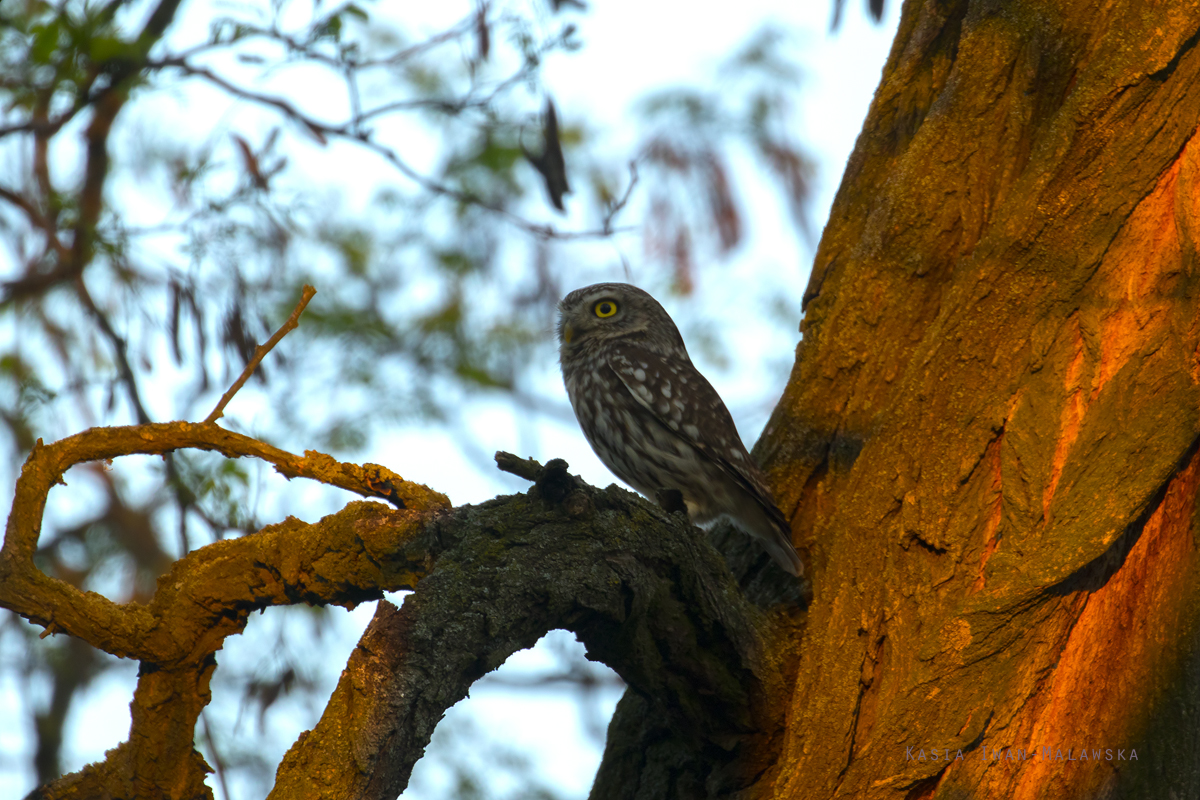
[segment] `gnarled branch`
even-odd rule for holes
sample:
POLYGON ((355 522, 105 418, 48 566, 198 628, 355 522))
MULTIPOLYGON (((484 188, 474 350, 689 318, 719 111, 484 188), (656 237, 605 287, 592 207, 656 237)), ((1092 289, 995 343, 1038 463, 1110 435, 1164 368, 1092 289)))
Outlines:
MULTIPOLYGON (((765 700, 780 693, 783 676, 772 654, 782 641, 778 626, 745 598, 720 557, 681 515, 670 515, 616 486, 600 491, 567 474, 565 461, 555 460, 542 469, 531 492, 455 509, 434 519, 424 536, 437 563, 400 610, 382 601, 317 727, 295 744, 280 766, 273 798, 292 797, 320 776, 323 798, 392 798, 402 791, 443 712, 466 695, 471 683, 553 629, 571 629, 588 648, 589 658, 609 664, 628 683, 633 700, 657 720, 655 726, 692 768, 669 779, 707 788, 691 796, 722 796, 763 778, 772 761, 767 743, 782 727, 781 709, 765 700)), ((598 781, 593 797, 637 797, 637 782, 598 781)), ((624 778, 629 768, 616 767, 600 774, 624 778)), ((537 464, 502 454, 506 463, 537 464)), ((653 796, 690 796, 678 789, 653 796)))
POLYGON ((542 465, 509 457, 500 459, 537 479, 529 493, 450 510, 444 497, 373 465, 355 467, 312 452, 302 459, 212 425, 172 424, 91 430, 33 451, 22 474, 0 561, 0 604, 54 631, 65 631, 109 652, 141 660, 129 741, 109 753, 106 760, 39 789, 39 798, 100 796, 207 797, 206 763, 192 745, 194 726, 208 699, 215 654, 227 636, 241 632, 251 611, 300 602, 353 605, 402 588, 415 591, 400 610, 383 601, 345 672, 320 724, 296 743, 279 769, 274 797, 310 796, 313 779, 320 779, 322 797, 391 797, 402 791, 438 720, 478 678, 552 629, 574 630, 594 658, 614 668, 631 687, 626 702, 645 710, 659 747, 672 749, 677 770, 641 776, 643 753, 610 743, 608 765, 599 776, 595 797, 637 797, 640 780, 654 782, 656 796, 727 795, 772 778, 784 718, 777 699, 786 679, 779 650, 789 646, 788 627, 750 603, 716 550, 686 521, 616 487, 598 490, 569 475, 561 459, 542 465), (119 605, 37 571, 32 559, 47 491, 73 463, 134 453, 165 453, 183 446, 267 458, 285 475, 306 475, 377 497, 384 483, 404 508, 358 501, 312 525, 290 519, 245 537, 218 542, 186 555, 161 579, 149 605, 119 605))

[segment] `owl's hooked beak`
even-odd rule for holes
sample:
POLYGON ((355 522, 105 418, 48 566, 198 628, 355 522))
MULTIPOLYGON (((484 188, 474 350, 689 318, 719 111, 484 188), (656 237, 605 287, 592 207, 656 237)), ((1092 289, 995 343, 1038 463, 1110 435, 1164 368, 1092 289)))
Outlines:
POLYGON ((564 342, 569 345, 572 340, 574 332, 573 326, 569 323, 564 325, 562 334, 564 342))

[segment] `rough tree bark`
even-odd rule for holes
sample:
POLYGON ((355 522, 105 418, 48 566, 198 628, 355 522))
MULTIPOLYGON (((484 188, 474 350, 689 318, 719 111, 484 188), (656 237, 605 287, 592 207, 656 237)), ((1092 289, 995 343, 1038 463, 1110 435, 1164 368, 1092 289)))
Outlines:
POLYGON ((687 524, 619 490, 584 487, 559 464, 504 463, 536 483, 528 494, 451 510, 437 494, 382 471, 267 451, 212 426, 177 424, 94 432, 34 451, 24 472, 0 559, 0 601, 32 620, 142 662, 131 739, 103 763, 40 790, 43 797, 206 797, 191 734, 222 637, 239 631, 249 611, 279 602, 359 602, 394 588, 417 590, 400 611, 382 604, 317 728, 300 739, 280 767, 274 797, 394 797, 439 717, 483 673, 551 627, 568 627, 627 680, 593 798, 1200 797, 1200 661, 1196 494, 1200 483, 1200 312, 1196 252, 1200 155, 1200 2, 909 0, 875 100, 838 195, 806 295, 804 335, 790 384, 758 447, 810 568, 814 600, 802 614, 785 597, 763 561, 718 533, 733 574, 687 524), (150 607, 121 607, 45 578, 31 562, 45 493, 69 460, 194 447, 266 458, 297 474, 337 480, 405 508, 358 503, 312 526, 293 521, 195 552, 164 577, 150 607))
POLYGON ((111 653, 141 661, 129 739, 97 764, 35 790, 36 798, 211 798, 203 780, 208 767, 193 746, 193 735, 224 638, 241 632, 252 611, 297 602, 351 605, 399 588, 417 590, 399 611, 382 600, 318 726, 300 738, 280 766, 273 798, 394 798, 401 792, 443 712, 465 696, 472 682, 554 628, 575 630, 594 656, 613 666, 648 700, 660 723, 680 735, 681 747, 705 769, 669 779, 692 795, 736 792, 773 773, 784 711, 776 701, 787 685, 790 617, 763 612, 751 603, 715 550, 678 514, 669 514, 617 486, 599 491, 570 476, 561 460, 545 466, 498 453, 502 467, 536 481, 529 493, 451 509, 445 497, 376 465, 350 466, 313 452, 297 457, 214 425, 180 423, 89 430, 50 445, 37 445, 21 473, 0 559, 0 604, 53 632, 68 633, 111 653), (45 575, 33 561, 46 495, 72 464, 134 453, 164 454, 183 447, 264 458, 289 477, 309 477, 390 501, 398 508, 359 501, 311 526, 293 518, 241 539, 226 540, 190 553, 161 578, 150 604, 118 604, 45 575))
POLYGON ((808 557, 815 589, 791 700, 777 797, 1200 797, 1197 524, 1200 312, 1196 252, 1200 166, 1200 3, 1048 2, 1041 0, 910 1, 815 261, 797 366, 759 448, 808 557))

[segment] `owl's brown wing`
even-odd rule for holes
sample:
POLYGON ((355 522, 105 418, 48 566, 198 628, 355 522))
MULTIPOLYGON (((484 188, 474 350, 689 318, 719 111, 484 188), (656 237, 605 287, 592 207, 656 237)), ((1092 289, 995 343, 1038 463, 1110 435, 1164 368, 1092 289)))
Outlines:
POLYGON ((790 530, 787 521, 774 502, 758 468, 743 445, 731 416, 717 392, 690 361, 664 358, 634 345, 620 344, 613 348, 607 363, 637 402, 652 414, 665 427, 690 444, 706 458, 715 463, 760 502, 774 522, 784 531, 790 530))

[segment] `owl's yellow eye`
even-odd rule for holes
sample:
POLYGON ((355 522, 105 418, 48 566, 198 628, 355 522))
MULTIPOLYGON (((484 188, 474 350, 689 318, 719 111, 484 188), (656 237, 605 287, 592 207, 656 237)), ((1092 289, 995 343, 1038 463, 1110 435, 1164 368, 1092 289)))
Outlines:
POLYGON ((610 300, 605 300, 597 303, 594 308, 595 315, 600 318, 607 318, 611 317, 617 313, 618 308, 616 303, 610 300))

